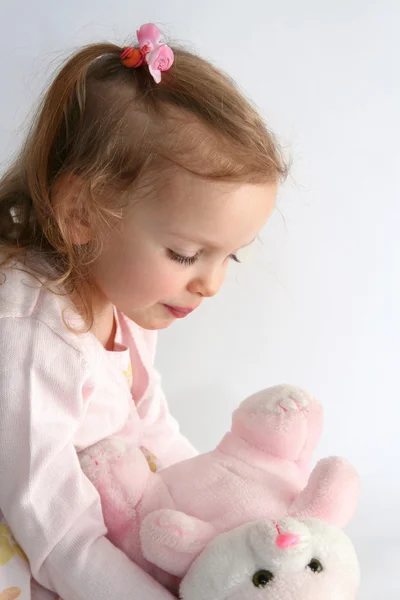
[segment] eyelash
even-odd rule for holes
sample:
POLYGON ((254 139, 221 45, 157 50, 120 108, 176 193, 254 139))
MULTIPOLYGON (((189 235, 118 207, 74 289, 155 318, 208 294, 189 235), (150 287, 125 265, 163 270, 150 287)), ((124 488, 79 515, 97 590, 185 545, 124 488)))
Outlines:
MULTIPOLYGON (((183 256, 177 253, 170 249, 169 250, 168 248, 167 253, 170 259, 180 264, 187 266, 193 265, 198 259, 199 255, 197 254, 191 257, 189 257, 183 256)), ((235 254, 231 254, 229 258, 238 263, 240 263, 241 262, 235 254)))

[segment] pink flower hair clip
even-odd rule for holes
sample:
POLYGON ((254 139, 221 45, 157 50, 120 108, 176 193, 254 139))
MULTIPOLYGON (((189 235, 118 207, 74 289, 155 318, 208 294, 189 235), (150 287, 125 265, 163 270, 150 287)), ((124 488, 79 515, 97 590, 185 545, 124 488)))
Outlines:
POLYGON ((137 32, 137 36, 139 44, 139 48, 130 47, 124 48, 120 57, 123 64, 129 68, 137 68, 147 63, 151 75, 156 83, 160 83, 161 79, 161 72, 169 70, 174 61, 174 54, 171 48, 165 44, 160 44, 161 37, 161 33, 157 26, 151 23, 143 25, 137 32))

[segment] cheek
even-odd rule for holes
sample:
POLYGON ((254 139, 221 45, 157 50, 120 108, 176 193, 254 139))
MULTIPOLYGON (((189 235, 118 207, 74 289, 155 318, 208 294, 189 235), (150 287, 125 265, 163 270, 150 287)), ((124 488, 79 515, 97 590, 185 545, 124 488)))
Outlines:
POLYGON ((135 251, 122 253, 112 261, 106 260, 101 263, 102 271, 101 278, 103 290, 110 299, 128 297, 130 302, 139 307, 160 300, 172 297, 186 285, 187 276, 182 268, 176 267, 166 256, 157 252, 135 251))
POLYGON ((128 268, 130 275, 126 278, 130 282, 129 287, 135 291, 135 295, 151 298, 153 297, 157 300, 166 298, 184 286, 184 279, 181 273, 175 269, 168 259, 161 256, 162 257, 153 257, 144 263, 136 263, 128 268))

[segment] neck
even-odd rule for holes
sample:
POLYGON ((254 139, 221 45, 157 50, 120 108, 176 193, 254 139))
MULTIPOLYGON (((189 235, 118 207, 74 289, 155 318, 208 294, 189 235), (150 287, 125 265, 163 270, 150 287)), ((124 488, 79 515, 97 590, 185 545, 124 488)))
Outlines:
MULTIPOLYGON (((96 337, 106 350, 113 350, 115 341, 116 327, 113 304, 100 293, 93 292, 92 295, 93 323, 89 331, 96 337)), ((72 304, 79 313, 80 300, 78 295, 74 295, 70 298, 72 304)))
POLYGON ((112 304, 108 304, 107 306, 103 306, 100 310, 95 309, 94 316, 94 322, 91 331, 100 342, 104 346, 106 350, 113 350, 116 331, 116 325, 114 313, 114 308, 112 304))

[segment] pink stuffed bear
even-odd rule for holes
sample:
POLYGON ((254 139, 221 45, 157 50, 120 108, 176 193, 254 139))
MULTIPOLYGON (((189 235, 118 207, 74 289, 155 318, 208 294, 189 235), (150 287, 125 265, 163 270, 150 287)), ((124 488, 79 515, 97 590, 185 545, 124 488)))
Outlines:
POLYGON ((99 491, 110 540, 153 576, 184 600, 319 600, 355 600, 359 581, 358 561, 353 546, 341 529, 354 513, 358 501, 359 479, 353 468, 344 459, 330 458, 320 461, 310 474, 310 462, 322 430, 322 409, 319 403, 303 391, 291 386, 278 386, 258 393, 245 400, 233 414, 232 427, 215 450, 153 473, 143 452, 116 439, 101 442, 80 455, 83 470, 99 491))

